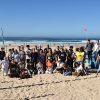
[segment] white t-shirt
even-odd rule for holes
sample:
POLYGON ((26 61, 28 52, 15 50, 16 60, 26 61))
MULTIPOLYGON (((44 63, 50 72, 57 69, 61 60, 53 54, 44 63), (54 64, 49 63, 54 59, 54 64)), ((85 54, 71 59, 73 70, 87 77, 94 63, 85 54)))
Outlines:
POLYGON ((95 43, 94 46, 94 52, 97 51, 98 51, 99 47, 97 43, 95 43))
POLYGON ((76 72, 82 71, 83 69, 82 65, 80 65, 80 66, 76 68, 76 72))
POLYGON ((31 51, 32 50, 28 49, 26 51, 26 59, 31 59, 30 54, 31 56, 31 51))
POLYGON ((8 68, 9 66, 9 61, 7 60, 2 60, 2 69, 8 68))

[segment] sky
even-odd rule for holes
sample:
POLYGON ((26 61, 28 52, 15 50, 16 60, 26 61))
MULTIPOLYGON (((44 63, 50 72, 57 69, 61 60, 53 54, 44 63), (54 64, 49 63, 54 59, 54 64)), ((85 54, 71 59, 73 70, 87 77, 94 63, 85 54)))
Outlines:
POLYGON ((4 32, 4 36, 16 36, 35 37, 69 37, 73 38, 80 37, 86 37, 84 38, 91 37, 100 37, 100 0, 0 0, 0 27, 2 27, 4 32))

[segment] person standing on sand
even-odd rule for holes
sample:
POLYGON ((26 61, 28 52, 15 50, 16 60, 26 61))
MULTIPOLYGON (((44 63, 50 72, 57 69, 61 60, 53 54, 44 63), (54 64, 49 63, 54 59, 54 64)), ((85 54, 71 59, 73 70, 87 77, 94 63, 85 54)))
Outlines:
POLYGON ((26 56, 25 55, 24 46, 21 46, 21 50, 19 52, 20 60, 25 62, 26 56))
POLYGON ((0 59, 1 61, 5 59, 4 58, 6 54, 3 47, 2 46, 0 53, 0 59))
POLYGON ((85 54, 82 49, 82 47, 80 47, 78 51, 78 47, 76 50, 77 50, 76 55, 76 61, 74 62, 77 62, 81 64, 82 64, 82 68, 84 64, 85 54))
POLYGON ((38 59, 43 65, 43 70, 45 73, 46 69, 46 58, 45 54, 42 49, 41 49, 38 55, 38 59))
POLYGON ((67 57, 67 63, 68 65, 71 69, 73 72, 73 63, 75 59, 75 54, 73 50, 73 46, 70 46, 67 57))
POLYGON ((63 48, 61 50, 60 56, 59 54, 59 58, 62 60, 60 61, 65 63, 66 59, 66 54, 63 48))
POLYGON ((3 75, 6 76, 8 75, 9 61, 7 57, 6 58, 5 56, 3 61, 2 59, 2 67, 3 75))
POLYGON ((47 63, 46 62, 47 69, 45 73, 48 74, 52 74, 53 72, 53 62, 51 58, 48 58, 47 63))
POLYGON ((25 46, 27 47, 26 52, 26 67, 27 69, 27 64, 30 62, 31 58, 31 50, 29 45, 25 46))
POLYGON ((99 66, 97 72, 97 76, 100 71, 100 49, 98 52, 97 59, 97 63, 99 66))
POLYGON ((43 68, 43 63, 42 65, 41 61, 38 60, 37 64, 36 65, 37 70, 38 72, 36 73, 40 74, 43 74, 44 73, 43 68))
POLYGON ((56 61, 56 65, 57 65, 53 72, 53 73, 60 72, 58 73, 63 73, 63 70, 64 62, 61 62, 61 59, 58 59, 58 61, 56 61))
POLYGON ((20 56, 16 48, 14 51, 14 61, 17 65, 20 60, 20 56))
POLYGON ((89 39, 86 46, 86 48, 88 56, 88 60, 90 65, 91 65, 92 59, 93 46, 93 44, 89 39))
POLYGON ((93 54, 93 60, 95 68, 97 68, 97 59, 99 48, 99 40, 94 43, 93 54))

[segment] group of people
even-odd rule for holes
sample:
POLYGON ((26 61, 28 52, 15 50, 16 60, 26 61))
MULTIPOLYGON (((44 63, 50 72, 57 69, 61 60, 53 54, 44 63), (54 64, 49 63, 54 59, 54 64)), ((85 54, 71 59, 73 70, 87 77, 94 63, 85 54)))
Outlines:
POLYGON ((99 45, 99 41, 98 41, 94 43, 90 41, 92 40, 88 40, 86 47, 82 46, 83 47, 75 47, 71 46, 68 48, 63 47, 65 46, 57 46, 57 48, 53 50, 48 44, 46 48, 43 49, 40 45, 39 47, 35 46, 35 48, 30 49, 30 45, 26 45, 26 47, 22 45, 18 47, 18 49, 13 48, 9 49, 9 53, 7 54, 5 53, 4 48, 1 48, 0 55, 0 59, 1 69, 3 73, 3 75, 10 75, 8 76, 13 77, 28 78, 34 76, 32 75, 41 74, 47 74, 60 73, 66 76, 71 75, 81 76, 89 74, 88 73, 88 69, 91 68, 97 68, 97 66, 99 66, 98 69, 97 74, 100 70, 100 54, 99 45))

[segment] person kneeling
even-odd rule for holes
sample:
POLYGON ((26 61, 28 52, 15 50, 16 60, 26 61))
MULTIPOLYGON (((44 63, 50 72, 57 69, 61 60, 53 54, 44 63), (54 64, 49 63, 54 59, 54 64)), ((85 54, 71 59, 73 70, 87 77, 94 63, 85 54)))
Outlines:
POLYGON ((64 62, 61 62, 61 59, 58 59, 57 63, 56 61, 57 66, 54 70, 53 73, 59 73, 63 74, 63 72, 64 62))
POLYGON ((73 72, 73 75, 78 76, 76 77, 81 76, 85 75, 84 70, 82 66, 83 65, 77 62, 76 61, 74 66, 75 68, 75 72, 73 72))
POLYGON ((36 65, 36 69, 37 67, 38 74, 43 74, 43 65, 39 60, 37 64, 36 65))
POLYGON ((51 59, 48 59, 47 64, 46 62, 47 67, 46 74, 52 74, 53 72, 53 63, 51 59))

